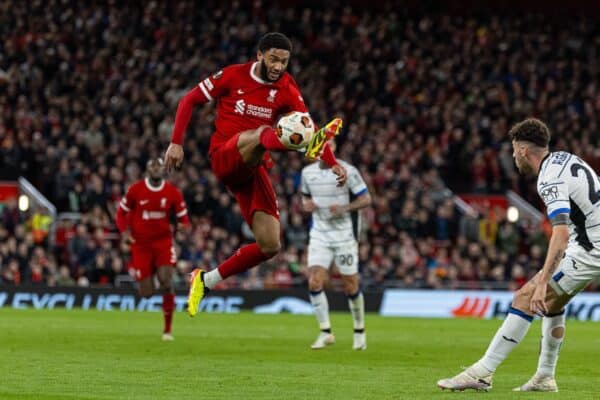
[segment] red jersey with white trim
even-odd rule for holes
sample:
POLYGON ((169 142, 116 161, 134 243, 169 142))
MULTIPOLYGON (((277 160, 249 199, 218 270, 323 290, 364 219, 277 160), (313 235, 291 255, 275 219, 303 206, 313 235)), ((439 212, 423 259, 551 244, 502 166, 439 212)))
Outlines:
MULTIPOLYGON (((189 224, 186 205, 181 192, 170 182, 164 181, 160 187, 152 187, 147 178, 133 184, 122 199, 119 205, 120 209, 128 214, 132 237, 138 242, 146 242, 168 238, 171 238, 173 234, 170 222, 171 211, 175 214, 180 223, 189 224)), ((118 220, 119 230, 124 230, 127 224, 120 224, 118 220)))
POLYGON ((215 132, 212 136, 209 153, 227 141, 231 137, 240 132, 257 128, 262 125, 274 126, 280 116, 293 111, 307 112, 306 106, 296 83, 289 73, 284 72, 279 80, 272 83, 263 80, 254 73, 254 67, 258 62, 249 62, 249 63, 231 65, 201 81, 198 85, 207 101, 216 100, 217 115, 215 121, 215 132))

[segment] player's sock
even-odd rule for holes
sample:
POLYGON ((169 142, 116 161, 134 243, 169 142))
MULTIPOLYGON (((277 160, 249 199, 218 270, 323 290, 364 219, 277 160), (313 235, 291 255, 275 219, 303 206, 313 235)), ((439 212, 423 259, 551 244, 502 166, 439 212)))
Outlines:
POLYGON ((324 291, 323 290, 319 291, 310 291, 310 300, 314 310, 317 320, 319 324, 319 328, 324 332, 331 333, 331 327, 329 315, 329 307, 327 298, 324 291))
POLYGON ((364 298, 362 293, 359 289, 359 291, 353 295, 348 295, 348 303, 351 313, 353 320, 353 324, 355 333, 360 333, 364 332, 364 298))
POLYGON ((162 304, 162 308, 164 319, 164 333, 170 333, 175 302, 174 301, 175 295, 172 293, 166 293, 162 295, 163 302, 162 304))
POLYGON ((224 279, 223 278, 220 274, 218 268, 216 268, 212 270, 204 273, 203 278, 205 287, 209 289, 211 289, 224 279))
POLYGON ((282 143, 277 135, 276 130, 270 127, 266 127, 261 131, 260 136, 260 140, 261 144, 266 150, 273 151, 289 151, 282 143))
POLYGON ((508 315, 492 340, 485 354, 473 367, 483 374, 486 369, 488 374, 494 372, 499 365, 508 355, 513 349, 525 336, 531 324, 533 317, 517 309, 510 307, 508 315))
POLYGON ((564 311, 558 315, 549 316, 542 319, 542 332, 541 345, 537 373, 539 375, 550 376, 554 376, 557 361, 561 345, 563 341, 565 332, 565 315, 564 311), (561 335, 560 339, 553 335, 553 330, 555 334, 561 335), (561 328, 555 331, 556 328, 561 328))
POLYGON ((241 273, 271 258, 262 253, 257 243, 252 243, 238 249, 235 253, 222 263, 215 269, 204 274, 204 280, 205 286, 211 289, 222 280, 226 279, 227 277, 241 273))

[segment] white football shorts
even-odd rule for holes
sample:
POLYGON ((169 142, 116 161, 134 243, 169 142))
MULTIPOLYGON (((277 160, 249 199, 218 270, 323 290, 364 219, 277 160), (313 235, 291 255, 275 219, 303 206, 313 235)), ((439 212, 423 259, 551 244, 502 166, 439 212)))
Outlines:
POLYGON ((600 278, 600 261, 598 266, 592 266, 584 264, 567 255, 566 255, 559 264, 557 269, 554 274, 549 283, 552 288, 560 294, 566 294, 570 296, 574 296, 580 291, 584 289, 592 280, 600 278))
POLYGON ((338 269, 342 275, 353 275, 358 273, 358 245, 356 241, 351 241, 341 245, 331 246, 319 241, 310 239, 308 249, 308 268, 318 266, 323 267, 329 270, 334 262, 338 269))

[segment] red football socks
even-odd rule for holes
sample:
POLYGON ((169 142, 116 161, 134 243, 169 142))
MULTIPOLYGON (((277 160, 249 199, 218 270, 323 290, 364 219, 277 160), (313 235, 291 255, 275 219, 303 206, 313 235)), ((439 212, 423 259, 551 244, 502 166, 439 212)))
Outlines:
POLYGON ((260 135, 260 140, 261 144, 266 150, 275 151, 289 151, 281 142, 278 137, 275 129, 270 127, 265 127, 262 131, 260 135))
POLYGON ((171 327, 175 301, 174 302, 175 295, 171 293, 161 295, 163 299, 162 307, 164 319, 164 333, 171 333, 171 327))
POLYGON ((239 249, 230 257, 217 267, 221 277, 225 279, 230 276, 241 273, 257 265, 263 261, 267 260, 272 257, 264 255, 257 244, 253 243, 242 247, 239 249))

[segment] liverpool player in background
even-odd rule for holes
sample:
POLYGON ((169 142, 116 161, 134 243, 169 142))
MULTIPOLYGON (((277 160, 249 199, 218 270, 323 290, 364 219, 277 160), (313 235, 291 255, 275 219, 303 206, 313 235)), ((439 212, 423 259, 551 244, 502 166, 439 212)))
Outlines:
POLYGON ((135 272, 135 276, 139 283, 139 292, 142 297, 150 297, 154 291, 153 275, 156 273, 163 299, 162 307, 164 318, 164 329, 162 339, 166 341, 174 340, 171 334, 171 325, 174 307, 174 289, 172 281, 173 272, 177 258, 172 238, 173 234, 170 223, 171 213, 176 215, 178 223, 178 228, 188 228, 190 224, 187 213, 187 209, 181 193, 175 186, 164 179, 165 170, 163 160, 159 158, 148 160, 147 167, 147 177, 133 184, 122 199, 119 206, 116 217, 116 223, 119 230, 124 236, 127 243, 131 245, 132 266, 135 272), (129 226, 130 232, 125 232, 129 226))
MULTIPOLYGON (((230 65, 203 80, 179 101, 171 143, 166 152, 165 162, 168 170, 180 167, 184 157, 181 144, 194 106, 216 100, 217 110, 214 133, 211 138, 209 156, 214 174, 233 194, 240 206, 244 218, 253 231, 256 242, 242 247, 215 269, 206 273, 199 268, 192 273, 190 292, 188 300, 188 313, 192 316, 197 314, 200 301, 208 290, 227 277, 241 273, 274 256, 280 249, 280 224, 276 198, 265 165, 268 160, 268 151, 289 151, 280 141, 273 126, 279 116, 293 111, 308 112, 294 79, 286 71, 292 48, 290 40, 282 33, 268 33, 258 42, 257 61, 244 64, 230 65)), ((338 177, 338 184, 343 185, 346 179, 346 171, 337 161, 325 140, 336 135, 341 127, 341 120, 336 118, 315 134, 306 150, 308 155, 320 157, 338 177)))

